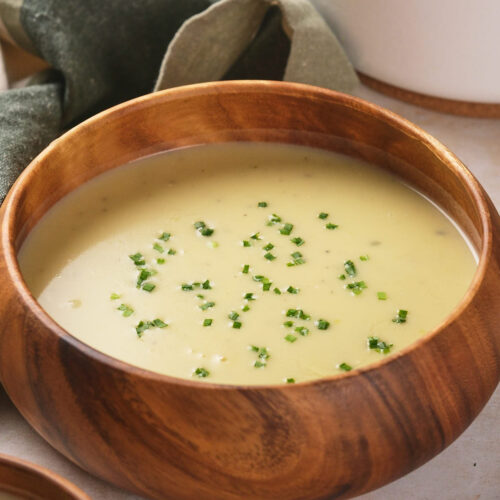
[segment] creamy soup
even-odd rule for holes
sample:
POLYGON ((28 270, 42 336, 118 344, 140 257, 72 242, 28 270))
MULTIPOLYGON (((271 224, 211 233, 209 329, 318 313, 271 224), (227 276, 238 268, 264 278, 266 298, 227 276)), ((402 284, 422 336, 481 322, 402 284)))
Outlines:
POLYGON ((475 272, 476 260, 467 242, 451 220, 425 198, 383 170, 330 152, 289 145, 237 143, 186 148, 144 159, 102 175, 73 192, 52 208, 29 235, 18 256, 27 284, 44 309, 68 332, 100 351, 137 366, 176 377, 230 384, 296 383, 348 371, 378 361, 417 340, 441 323, 462 298, 475 272))

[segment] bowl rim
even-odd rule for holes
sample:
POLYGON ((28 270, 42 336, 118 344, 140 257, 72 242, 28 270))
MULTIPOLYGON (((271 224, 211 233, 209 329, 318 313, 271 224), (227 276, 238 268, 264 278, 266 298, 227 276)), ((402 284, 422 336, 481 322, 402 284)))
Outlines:
POLYGON ((258 80, 238 80, 232 81, 201 83, 177 87, 144 95, 109 108, 87 119, 63 134, 52 142, 30 162, 11 188, 2 206, 4 212, 0 228, 0 244, 3 248, 6 270, 12 285, 21 299, 43 325, 60 339, 94 361, 108 367, 148 381, 179 385, 194 389, 217 390, 290 390, 329 383, 337 383, 348 378, 368 375, 384 366, 395 363, 408 354, 422 347, 457 319, 471 303, 485 277, 486 269, 492 253, 493 231, 487 196, 478 181, 462 162, 441 142, 412 122, 385 108, 360 98, 320 87, 304 84, 278 81, 258 80), (349 372, 341 372, 315 379, 288 384, 226 384, 186 379, 160 373, 133 365, 98 350, 74 336, 58 324, 41 306, 27 287, 19 267, 13 234, 15 215, 23 193, 30 183, 30 178, 36 175, 43 160, 62 143, 82 130, 91 128, 110 117, 151 106, 158 102, 165 102, 205 95, 227 95, 236 93, 260 93, 286 95, 311 99, 321 99, 343 105, 362 113, 374 115, 377 119, 394 127, 409 136, 418 138, 437 157, 461 179, 478 211, 482 228, 482 249, 477 252, 478 262, 474 275, 463 297, 453 310, 434 328, 402 349, 349 372))
MULTIPOLYGON (((91 500, 87 494, 77 486, 67 479, 52 471, 40 465, 24 460, 20 458, 0 453, 0 467, 3 468, 21 470, 31 475, 35 475, 46 480, 61 490, 70 495, 76 500, 91 500)), ((18 490, 11 492, 14 494, 33 494, 34 492, 12 484, 4 482, 0 482, 0 488, 14 487, 18 490)), ((5 490, 6 493, 11 493, 9 490, 5 490)))

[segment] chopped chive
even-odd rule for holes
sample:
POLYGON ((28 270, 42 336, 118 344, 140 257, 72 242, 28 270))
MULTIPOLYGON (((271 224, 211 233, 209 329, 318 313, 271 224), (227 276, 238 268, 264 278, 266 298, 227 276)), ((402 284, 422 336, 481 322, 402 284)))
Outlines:
POLYGON ((162 320, 157 318, 158 319, 154 319, 152 322, 154 326, 160 328, 164 328, 168 326, 168 324, 163 321, 162 320))
POLYGON ((207 318, 203 320, 203 326, 206 327, 211 326, 213 322, 213 319, 207 318))
POLYGON ((241 308, 243 312, 246 312, 250 310, 250 306, 249 308, 248 304, 244 304, 246 305, 242 306, 242 308, 241 308))
POLYGON ((254 275, 253 278, 254 281, 261 282, 267 280, 267 278, 265 276, 261 275, 254 275))
POLYGON ((151 293, 156 287, 156 285, 152 283, 144 283, 142 286, 142 290, 147 291, 145 292, 151 293))
POLYGON ((215 302, 209 301, 211 302, 206 302, 199 306, 199 308, 203 311, 204 311, 215 306, 215 302))
POLYGON ((322 213, 319 213, 318 218, 322 219, 326 219, 327 218, 329 214, 324 212, 320 212, 322 213))
POLYGON ((352 367, 348 364, 344 362, 340 364, 339 363, 338 368, 344 371, 351 371, 352 369, 352 367))
POLYGON ((138 253, 131 255, 129 255, 129 258, 133 261, 136 266, 140 266, 145 265, 145 261, 143 256, 142 254, 138 252, 138 253))
POLYGON ((343 280, 347 279, 346 278, 345 274, 340 274, 338 277, 338 279, 343 280))
POLYGON ((243 266, 242 273, 244 274, 248 274, 250 268, 251 267, 247 264, 243 266))
POLYGON ((269 252, 265 254, 264 257, 265 258, 270 261, 277 259, 275 258, 277 257, 272 254, 272 253, 269 252))
POLYGON ((292 242, 298 246, 302 246, 305 242, 301 237, 295 237, 291 239, 292 242))
POLYGON ((195 229, 203 236, 207 236, 206 237, 210 236, 214 233, 214 229, 210 228, 202 221, 199 221, 194 224, 195 229))
POLYGON ((265 291, 269 291, 272 285, 272 282, 264 282, 262 285, 262 290, 265 291))
POLYGON ((286 321, 282 324, 286 327, 292 327, 294 323, 293 322, 293 321, 288 320, 290 321, 286 321))
POLYGON ((356 276, 357 273, 356 268, 352 260, 346 260, 344 263, 344 268, 347 274, 352 277, 355 276, 356 276))
POLYGON ((267 225, 270 226, 271 226, 282 221, 281 217, 275 214, 271 214, 273 215, 268 216, 268 221, 267 225))
POLYGON ((141 288, 140 287, 147 279, 153 275, 153 272, 149 270, 145 269, 140 269, 140 270, 137 281, 137 288, 141 288))
POLYGON ((112 300, 116 300, 120 298, 121 296, 121 295, 116 293, 112 293, 110 296, 111 301, 112 300))
POLYGON ((298 311, 295 309, 288 309, 286 313, 286 316, 289 317, 297 317, 298 311))
POLYGON ((198 376, 200 378, 205 378, 209 376, 210 374, 210 372, 206 369, 202 367, 200 367, 195 370, 194 375, 198 376))
POLYGON ((193 291, 194 289, 194 288, 193 284, 184 283, 181 285, 181 289, 184 291, 193 291))
POLYGON ((268 206, 268 203, 264 201, 262 201, 258 203, 258 207, 264 208, 268 206))
POLYGON ((377 296, 378 300, 387 300, 387 296, 386 292, 377 292, 377 296))
POLYGON ((377 337, 368 337, 367 342, 369 349, 375 350, 378 352, 386 354, 390 352, 390 351, 393 346, 393 344, 388 344, 384 341, 382 341, 377 337))
POLYGON ((262 238, 260 234, 260 232, 257 232, 250 236, 251 239, 257 240, 261 240, 262 238))
POLYGON ((206 297, 202 294, 197 294, 197 296, 199 299, 203 299, 206 297))
POLYGON ((297 339, 297 337, 295 335, 291 334, 287 334, 284 338, 286 341, 292 343, 296 341, 297 339))
POLYGON ((275 294, 279 294, 277 295, 281 294, 281 292, 279 288, 275 287, 273 290, 275 294))
POLYGON ((242 243, 243 247, 250 247, 251 245, 249 241, 247 240, 243 240, 242 243))
POLYGON ((245 294, 244 297, 245 300, 251 301, 255 300, 254 295, 252 292, 249 292, 245 294))
POLYGON ((133 308, 128 305, 124 304, 121 304, 117 309, 117 310, 121 311, 123 316, 126 317, 127 317, 131 316, 134 312, 133 308))
POLYGON ((338 224, 328 223, 324 226, 328 229, 331 230, 338 228, 338 224))
POLYGON ((208 279, 204 281, 201 285, 202 288, 206 290, 208 289, 212 289, 212 287, 209 280, 208 279))
POLYGON ((363 281, 360 281, 356 282, 350 283, 346 285, 346 289, 350 290, 354 295, 360 295, 362 292, 362 290, 367 288, 367 284, 363 281))
POLYGON ((164 241, 168 241, 170 239, 171 235, 171 233, 164 232, 157 238, 160 240, 164 241))
POLYGON ((285 223, 283 227, 279 230, 280 234, 285 235, 290 235, 293 229, 293 224, 289 223, 285 223))
POLYGON ((234 321, 238 319, 239 315, 237 312, 233 311, 228 315, 228 318, 234 321))
POLYGON ((270 355, 266 347, 264 347, 250 346, 251 350, 258 353, 258 360, 254 362, 254 367, 259 368, 265 367, 267 365, 267 361, 270 357, 270 355))
POLYGON ((362 255, 358 258, 362 261, 367 261, 369 260, 369 256, 367 255, 362 255))
POLYGON ((165 259, 163 258, 157 258, 156 260, 157 264, 161 265, 164 264, 165 264, 165 259))
POLYGON ((251 345, 250 347, 249 345, 250 350, 254 351, 255 352, 259 352, 259 347, 255 346, 256 345, 251 345))
POLYGON ((168 255, 174 255, 178 252, 175 249, 171 248, 168 251, 168 255))
POLYGON ((265 367, 266 365, 266 363, 258 360, 256 362, 255 360, 254 367, 259 368, 265 367))
POLYGON ((164 253, 165 249, 159 244, 158 243, 154 243, 152 248, 160 253, 164 253))
POLYGON ((309 329, 303 326, 298 326, 300 327, 295 327, 295 329, 294 330, 302 336, 306 336, 309 335, 310 331, 309 329))
POLYGON ((153 323, 149 321, 140 321, 136 327, 135 327, 137 335, 140 339, 143 335, 144 331, 145 331, 155 326, 154 325, 153 323))
POLYGON ((242 324, 242 323, 238 321, 234 321, 232 325, 232 328, 239 329, 241 328, 242 324))
POLYGON ((269 251, 273 249, 274 247, 275 246, 271 243, 266 244, 263 248, 265 251, 269 251))
POLYGON ((405 310, 398 309, 396 317, 392 319, 393 322, 399 324, 406 323, 407 319, 408 312, 409 311, 405 310))
POLYGON ((308 320, 310 319, 310 315, 305 313, 303 310, 299 309, 288 309, 286 312, 286 316, 289 317, 294 317, 299 318, 304 320, 308 320))
POLYGON ((326 330, 329 328, 330 324, 328 321, 321 319, 319 319, 319 320, 315 322, 315 324, 319 330, 326 330))
POLYGON ((285 382, 288 384, 293 384, 295 383, 295 379, 291 377, 289 377, 285 379, 285 382))
POLYGON ((293 261, 287 263, 287 266, 291 266, 300 265, 305 263, 305 260, 302 258, 303 256, 301 252, 296 251, 291 254, 291 256, 293 259, 293 261))
POLYGON ((297 294, 299 293, 299 289, 292 287, 294 286, 289 286, 286 291, 291 294, 297 294))

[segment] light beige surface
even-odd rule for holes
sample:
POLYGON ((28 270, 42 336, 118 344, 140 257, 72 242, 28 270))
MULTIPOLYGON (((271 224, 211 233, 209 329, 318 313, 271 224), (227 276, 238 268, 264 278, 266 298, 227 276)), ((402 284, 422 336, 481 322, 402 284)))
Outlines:
POLYGON ((435 328, 456 306, 468 288, 476 268, 474 256, 458 230, 438 208, 386 171, 344 156, 298 146, 235 143, 188 148, 151 157, 100 176, 59 202, 30 233, 19 254, 20 267, 29 287, 46 311, 65 329, 98 350, 140 367, 177 377, 228 384, 258 384, 300 382, 341 373, 339 365, 346 364, 355 369, 397 352, 435 328), (156 273, 144 280, 155 289, 148 292, 135 283, 143 271, 156 273), (201 219, 214 234, 203 236, 194 226, 201 219), (379 350, 368 347, 369 336, 383 343, 379 350), (408 311, 407 319, 395 322, 399 309, 408 311), (142 264, 136 267, 130 256, 139 252, 142 264), (153 326, 137 333, 140 321, 153 326), (379 299, 377 292, 386 293, 384 301, 379 299), (351 291, 357 282, 365 287, 351 291), (118 308, 128 308, 126 318, 118 308), (160 239, 167 231, 168 241, 160 239), (267 206, 257 206, 263 199, 267 206))
MULTIPOLYGON (((379 490, 360 497, 363 500, 498 500, 500 489, 500 389, 497 389, 487 406, 464 434, 445 451, 419 469, 399 480, 379 490)), ((377 94, 366 89, 361 89, 362 96, 396 112, 420 125, 447 145, 462 159, 488 191, 496 205, 500 207, 500 120, 479 120, 443 115, 411 106, 377 94)), ((0 452, 9 453, 50 468, 78 485, 95 500, 138 500, 136 496, 118 490, 90 476, 73 465, 56 452, 33 431, 17 412, 0 390, 0 452)))

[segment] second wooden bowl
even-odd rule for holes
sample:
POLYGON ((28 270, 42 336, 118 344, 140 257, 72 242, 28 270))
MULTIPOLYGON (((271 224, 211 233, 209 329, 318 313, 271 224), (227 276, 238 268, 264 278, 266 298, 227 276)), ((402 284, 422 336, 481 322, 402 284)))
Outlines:
POLYGON ((311 499, 346 498, 374 489, 414 469, 444 449, 470 424, 493 392, 500 378, 500 335, 498 325, 500 268, 499 217, 487 196, 470 173, 448 149, 414 125, 385 110, 355 98, 314 87, 272 82, 228 82, 190 86, 145 96, 97 115, 61 137, 36 158, 16 183, 2 207, 0 239, 0 378, 12 400, 32 426, 54 447, 83 468, 119 486, 156 499, 311 499), (393 172, 438 203, 459 222, 479 252, 479 265, 469 290, 457 309, 437 328, 407 348, 369 367, 311 382, 277 386, 225 386, 178 379, 142 370, 104 355, 71 336, 44 312, 24 284, 15 256, 28 232, 54 203, 81 184, 99 174, 147 154, 189 145, 227 141, 273 141, 306 145, 333 150, 369 161, 393 172))

